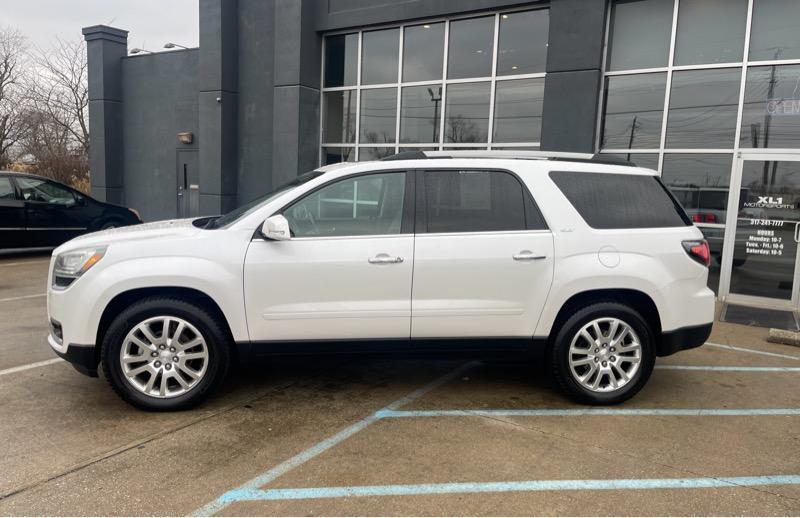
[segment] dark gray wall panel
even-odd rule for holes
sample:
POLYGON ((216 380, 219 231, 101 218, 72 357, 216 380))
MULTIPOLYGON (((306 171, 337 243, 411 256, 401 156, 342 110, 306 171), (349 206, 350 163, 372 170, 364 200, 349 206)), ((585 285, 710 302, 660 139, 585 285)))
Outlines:
POLYGON ((145 220, 172 218, 176 215, 176 171, 177 149, 182 148, 195 149, 202 145, 198 133, 197 77, 199 50, 189 50, 130 57, 122 60, 124 137, 123 141, 125 200, 126 204, 139 210, 145 220), (194 135, 194 143, 188 146, 179 143, 177 133, 190 130, 194 135))
POLYGON ((276 151, 273 156, 272 167, 272 181, 276 186, 291 180, 299 174, 316 168, 318 163, 319 143, 319 91, 302 86, 286 86, 274 88, 274 135, 273 140, 276 151))
POLYGON ((594 152, 598 98, 601 74, 599 70, 586 70, 582 71, 548 73, 545 82, 541 148, 545 150, 579 152, 594 152))
POLYGON ((553 72, 592 69, 600 69, 602 64, 607 0, 553 0, 550 4, 550 19, 547 72, 553 72))
POLYGON ((199 0, 199 39, 202 50, 200 60, 199 85, 200 91, 212 91, 221 90, 236 91, 238 78, 237 66, 238 52, 238 0, 199 0))
POLYGON ((535 4, 543 2, 524 2, 509 0, 383 0, 312 0, 316 2, 317 16, 316 28, 320 31, 332 30, 373 24, 392 23, 421 18, 432 17, 484 10, 496 9, 524 4, 535 4))

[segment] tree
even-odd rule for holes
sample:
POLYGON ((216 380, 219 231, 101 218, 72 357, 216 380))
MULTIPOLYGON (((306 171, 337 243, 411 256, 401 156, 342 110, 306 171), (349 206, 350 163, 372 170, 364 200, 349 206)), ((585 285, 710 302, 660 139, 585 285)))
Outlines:
POLYGON ((6 168, 13 160, 12 153, 25 135, 26 129, 24 123, 24 93, 23 89, 25 66, 25 56, 26 52, 25 39, 16 29, 0 27, 0 169, 6 168))

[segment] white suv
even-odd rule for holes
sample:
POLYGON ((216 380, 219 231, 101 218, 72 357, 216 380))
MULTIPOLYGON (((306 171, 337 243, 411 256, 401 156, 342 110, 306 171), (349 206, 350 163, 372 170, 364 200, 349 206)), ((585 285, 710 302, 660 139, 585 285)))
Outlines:
POLYGON ((232 358, 243 359, 278 353, 372 349, 379 340, 399 351, 421 348, 545 351, 560 384, 574 399, 591 404, 614 404, 632 397, 648 380, 657 357, 700 345, 709 337, 714 315, 714 294, 707 287, 709 245, 653 171, 578 154, 486 152, 406 152, 379 161, 327 166, 301 176, 273 192, 223 216, 160 222, 93 233, 70 241, 53 252, 48 283, 49 344, 82 372, 96 377, 99 363, 116 393, 139 408, 166 410, 186 408, 203 400, 222 379, 232 358))

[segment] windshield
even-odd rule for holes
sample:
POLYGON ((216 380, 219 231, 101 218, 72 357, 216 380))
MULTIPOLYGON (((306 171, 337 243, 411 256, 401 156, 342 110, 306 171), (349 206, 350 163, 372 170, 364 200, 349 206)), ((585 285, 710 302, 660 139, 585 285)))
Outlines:
POLYGON ((247 203, 221 216, 209 221, 205 228, 208 229, 217 229, 232 224, 247 214, 252 210, 265 204, 281 195, 322 175, 324 172, 315 170, 303 174, 282 185, 270 192, 247 203))

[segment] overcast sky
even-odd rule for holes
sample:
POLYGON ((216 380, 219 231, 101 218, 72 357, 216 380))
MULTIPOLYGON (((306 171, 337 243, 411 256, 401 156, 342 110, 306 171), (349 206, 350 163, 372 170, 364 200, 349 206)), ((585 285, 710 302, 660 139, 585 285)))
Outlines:
POLYGON ((101 24, 108 25, 129 31, 128 48, 139 47, 154 51, 162 48, 164 43, 169 41, 191 47, 198 46, 198 0, 0 0, 0 24, 17 28, 28 38, 29 44, 46 48, 56 36, 65 39, 79 38, 83 27, 101 24))

